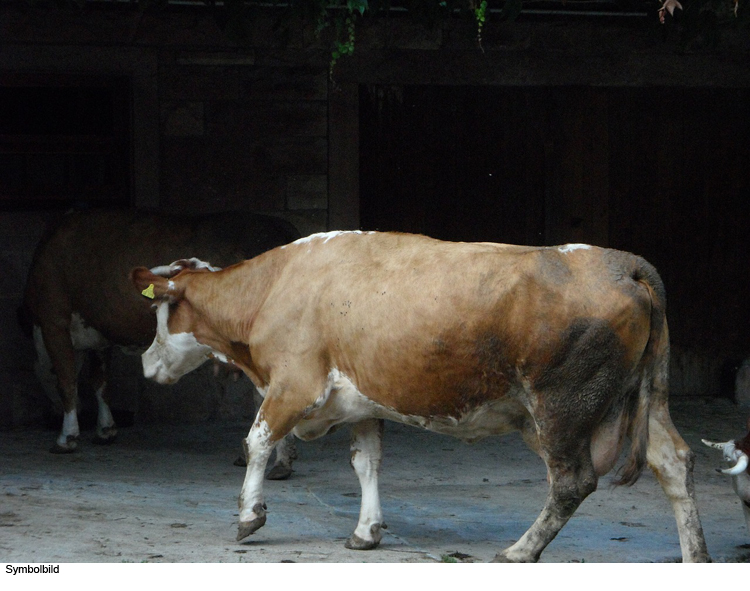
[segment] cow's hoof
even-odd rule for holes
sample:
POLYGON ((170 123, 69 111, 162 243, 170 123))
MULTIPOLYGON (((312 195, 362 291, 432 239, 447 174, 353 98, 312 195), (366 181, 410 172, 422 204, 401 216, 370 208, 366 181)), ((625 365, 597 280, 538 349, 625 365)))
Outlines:
POLYGON ((382 538, 381 529, 387 529, 386 523, 373 523, 370 527, 370 532, 373 536, 373 540, 366 540, 362 538, 355 533, 348 539, 345 545, 347 549, 360 550, 370 550, 376 548, 379 544, 382 538))
POLYGON ((266 479, 271 480, 284 480, 288 479, 291 475, 293 471, 290 467, 285 466, 281 465, 276 465, 270 470, 266 476, 266 479))
POLYGON ((253 507, 253 512, 258 516, 250 522, 240 522, 238 528, 237 541, 240 541, 252 534, 263 526, 266 521, 266 514, 265 507, 259 503, 253 507))
POLYGON ((515 562, 511 560, 506 556, 502 553, 498 553, 491 561, 493 563, 512 563, 515 562))
POLYGON ((345 546, 347 549, 358 550, 371 550, 376 548, 379 544, 379 540, 373 540, 369 541, 361 538, 356 534, 352 534, 352 536, 346 541, 345 546))
POLYGON ((246 460, 243 456, 239 456, 233 463, 234 466, 244 467, 248 466, 246 460))

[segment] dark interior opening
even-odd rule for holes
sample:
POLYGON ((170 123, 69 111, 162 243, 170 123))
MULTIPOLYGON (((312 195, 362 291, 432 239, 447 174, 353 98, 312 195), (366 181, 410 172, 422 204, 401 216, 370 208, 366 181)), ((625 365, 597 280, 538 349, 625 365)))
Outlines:
POLYGON ((4 209, 29 209, 62 206, 78 203, 127 204, 130 199, 131 156, 130 123, 130 83, 128 78, 117 76, 74 76, 0 75, 0 206, 4 209))

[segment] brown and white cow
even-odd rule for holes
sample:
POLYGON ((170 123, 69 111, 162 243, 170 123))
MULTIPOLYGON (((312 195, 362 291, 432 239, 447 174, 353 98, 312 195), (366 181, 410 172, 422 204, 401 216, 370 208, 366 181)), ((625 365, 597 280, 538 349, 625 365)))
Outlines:
POLYGON ((746 525, 750 533, 750 418, 748 418, 747 425, 748 432, 742 439, 729 441, 722 443, 713 442, 702 439, 703 443, 708 446, 722 451, 724 460, 729 463, 729 468, 717 469, 720 473, 732 476, 732 485, 742 504, 746 525))
MULTIPOLYGON (((75 451, 79 434, 77 414, 78 376, 83 353, 90 350, 103 351, 114 345, 144 349, 152 342, 156 331, 156 322, 150 303, 133 291, 129 278, 130 269, 139 264, 154 266, 164 261, 194 255, 210 259, 218 265, 229 265, 254 256, 299 237, 298 233, 292 225, 278 218, 238 212, 207 215, 196 217, 168 215, 125 209, 79 211, 65 215, 38 245, 27 282, 24 304, 31 318, 38 355, 36 370, 51 399, 64 410, 62 430, 51 452, 66 453, 75 451)), ((107 443, 116 436, 116 427, 106 399, 104 371, 101 367, 96 392, 98 403, 97 441, 107 443)), ((289 475, 294 449, 285 447, 277 452, 277 476, 289 475)))
POLYGON ((413 234, 333 232, 310 236, 216 273, 185 271, 168 280, 139 267, 131 273, 136 289, 155 296, 158 328, 155 342, 142 356, 145 375, 170 383, 217 353, 233 360, 266 395, 246 440, 247 471, 240 497, 238 541, 255 532, 267 520, 262 485, 264 467, 274 446, 290 431, 304 440, 322 436, 338 423, 352 423, 351 462, 362 487, 361 514, 347 547, 366 550, 379 545, 383 520, 377 482, 381 458, 382 419, 389 419, 470 440, 517 431, 547 464, 550 486, 547 501, 539 517, 521 539, 495 557, 500 561, 534 561, 615 463, 626 435, 633 441, 617 483, 632 484, 648 462, 674 507, 684 561, 709 559, 693 494, 692 473, 694 455, 672 425, 667 406, 669 344, 663 284, 652 266, 633 254, 581 245, 537 248, 486 243, 448 243, 413 234))

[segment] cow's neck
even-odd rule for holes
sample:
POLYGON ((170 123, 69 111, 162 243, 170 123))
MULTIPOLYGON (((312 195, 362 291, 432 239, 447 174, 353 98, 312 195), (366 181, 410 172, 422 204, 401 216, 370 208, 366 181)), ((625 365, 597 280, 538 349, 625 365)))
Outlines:
POLYGON ((191 288, 188 296, 192 305, 203 318, 211 318, 211 331, 228 346, 232 343, 246 343, 255 318, 266 297, 275 279, 275 271, 266 257, 262 256, 227 268, 217 273, 196 274, 191 277, 191 288))

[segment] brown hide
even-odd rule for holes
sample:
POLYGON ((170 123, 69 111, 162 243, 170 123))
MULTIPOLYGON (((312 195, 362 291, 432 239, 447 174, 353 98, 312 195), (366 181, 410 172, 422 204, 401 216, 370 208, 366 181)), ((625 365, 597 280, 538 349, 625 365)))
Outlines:
MULTIPOLYGON (((154 339, 156 323, 150 301, 133 291, 128 274, 134 266, 143 265, 152 267, 187 257, 198 257, 217 266, 226 266, 262 253, 273 247, 290 242, 299 236, 293 226, 278 218, 239 212, 194 216, 167 215, 126 209, 81 211, 65 215, 38 245, 29 274, 25 293, 24 306, 34 325, 40 328, 56 379, 64 411, 71 414, 77 406, 77 379, 76 356, 70 334, 72 314, 80 315, 85 326, 93 328, 114 345, 144 347, 154 339)), ((66 453, 74 450, 78 430, 77 421, 73 426, 64 427, 53 452, 66 453)), ((114 424, 107 427, 106 439, 114 438, 114 424)), ((99 406, 100 430, 105 419, 99 406)))
POLYGON ((79 211, 66 215, 61 222, 37 247, 28 279, 24 303, 37 325, 70 323, 70 314, 77 311, 87 324, 100 332, 114 344, 125 346, 145 346, 154 338, 155 320, 149 303, 133 291, 128 272, 135 266, 152 267, 181 258, 196 257, 221 267, 255 256, 276 246, 292 241, 299 235, 291 225, 277 218, 236 212, 191 217, 141 212, 133 210, 79 211))
POLYGON ((633 484, 647 461, 673 504, 685 562, 709 559, 692 491, 692 454, 672 425, 667 408, 669 348, 664 289, 654 267, 633 254, 579 245, 539 248, 482 243, 448 243, 408 234, 335 232, 302 239, 216 273, 182 272, 167 282, 140 268, 131 273, 139 292, 152 283, 158 298, 159 336, 143 356, 144 372, 162 382, 173 381, 216 353, 232 358, 267 395, 245 442, 248 469, 240 496, 238 541, 255 532, 266 523, 266 507, 261 485, 263 469, 274 446, 291 430, 305 440, 322 435, 338 423, 352 422, 352 465, 363 489, 359 522, 346 547, 371 550, 381 542, 383 522, 377 487, 383 419, 395 420, 470 440, 517 430, 548 466, 550 489, 544 509, 523 537, 496 557, 499 561, 534 561, 615 462, 627 433, 632 445, 617 484, 633 484))
MULTIPOLYGON (((559 420, 569 414, 582 414, 581 399, 593 427, 619 395, 628 376, 631 390, 636 384, 636 372, 648 342, 651 323, 651 296, 648 288, 634 277, 648 264, 632 255, 598 249, 562 253, 557 249, 484 244, 449 244, 418 236, 391 234, 343 234, 324 242, 323 238, 291 245, 215 274, 184 273, 174 278, 178 290, 185 289, 185 303, 170 314, 170 332, 193 332, 200 341, 237 360, 262 388, 279 379, 289 384, 302 410, 320 396, 329 370, 334 367, 348 376, 365 396, 382 406, 408 416, 461 418, 466 412, 512 394, 540 420, 559 420), (596 373, 600 374, 601 390, 570 398, 577 383, 583 388, 596 373), (532 399, 521 392, 526 381, 531 385, 532 399), (186 308, 199 311, 187 320, 186 308), (566 383, 564 393, 556 385, 566 383)), ((135 281, 146 286, 147 276, 135 281)))

